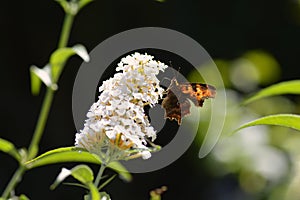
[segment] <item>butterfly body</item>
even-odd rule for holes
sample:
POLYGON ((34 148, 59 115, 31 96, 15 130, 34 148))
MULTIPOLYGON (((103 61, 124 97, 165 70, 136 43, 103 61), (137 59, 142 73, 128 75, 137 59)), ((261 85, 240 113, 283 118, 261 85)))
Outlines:
POLYGON ((186 116, 186 115, 190 114, 190 109, 191 105, 189 101, 190 99, 194 104, 194 105, 198 107, 202 107, 205 99, 214 98, 216 94, 216 89, 212 86, 207 84, 199 83, 178 83, 175 78, 171 80, 171 84, 167 90, 167 95, 162 102, 162 106, 165 110, 165 117, 171 120, 175 119, 180 126, 182 117, 186 116))

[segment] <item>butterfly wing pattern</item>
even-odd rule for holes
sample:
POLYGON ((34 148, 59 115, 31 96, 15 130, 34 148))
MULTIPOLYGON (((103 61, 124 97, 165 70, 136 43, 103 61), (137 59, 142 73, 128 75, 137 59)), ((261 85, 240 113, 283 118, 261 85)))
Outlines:
POLYGON ((175 119, 180 126, 183 117, 190 114, 190 109, 191 105, 188 99, 189 99, 196 105, 194 106, 202 107, 205 99, 212 98, 216 97, 216 91, 215 87, 207 84, 199 83, 178 83, 176 79, 172 79, 169 87, 167 90, 167 96, 162 100, 162 106, 165 110, 165 117, 171 120, 175 119))

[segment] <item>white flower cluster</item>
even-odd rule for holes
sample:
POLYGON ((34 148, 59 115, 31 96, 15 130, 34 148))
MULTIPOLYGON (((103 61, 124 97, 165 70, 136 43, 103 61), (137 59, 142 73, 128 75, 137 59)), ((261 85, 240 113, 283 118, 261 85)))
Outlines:
POLYGON ((158 61, 153 60, 153 56, 144 54, 135 53, 122 59, 116 69, 117 73, 111 78, 103 82, 99 89, 101 93, 97 102, 94 103, 87 114, 88 119, 85 122, 83 130, 76 134, 76 139, 75 146, 87 149, 89 151, 98 155, 103 159, 108 159, 107 155, 113 160, 127 159, 133 152, 140 155, 145 159, 149 158, 151 155, 147 146, 146 138, 151 138, 152 142, 156 137, 156 132, 149 122, 147 117, 144 112, 144 105, 154 106, 162 96, 164 89, 159 86, 159 81, 156 76, 161 71, 163 71, 168 66, 158 61))

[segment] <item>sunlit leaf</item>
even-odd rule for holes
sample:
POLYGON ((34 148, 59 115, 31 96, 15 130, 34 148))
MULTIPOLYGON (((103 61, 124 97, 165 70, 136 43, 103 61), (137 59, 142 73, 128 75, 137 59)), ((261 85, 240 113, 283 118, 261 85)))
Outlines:
POLYGON ((132 180, 132 176, 128 171, 121 163, 117 162, 112 162, 110 163, 109 163, 108 167, 116 171, 123 180, 128 182, 132 180))
POLYGON ((93 1, 94 0, 80 0, 78 3, 79 10, 80 10, 87 5, 93 1))
POLYGON ((300 94, 300 80, 291 80, 293 81, 280 82, 282 83, 275 84, 271 86, 261 90, 257 93, 251 97, 247 99, 243 102, 244 105, 259 99, 271 96, 287 94, 300 94))
POLYGON ((33 95, 38 95, 40 91, 41 83, 42 82, 48 87, 49 87, 54 90, 58 89, 57 88, 57 85, 52 81, 50 69, 49 65, 46 65, 45 67, 41 69, 35 66, 31 66, 30 68, 31 84, 31 90, 33 95))
POLYGON ((89 62, 90 60, 89 53, 88 55, 87 49, 82 45, 78 44, 72 47, 72 48, 77 55, 82 58, 85 62, 89 62))
POLYGON ((86 165, 79 165, 73 168, 72 169, 72 176, 82 183, 85 184, 91 182, 93 182, 94 178, 93 171, 86 165))
POLYGON ((62 163, 67 162, 85 162, 97 164, 101 164, 100 160, 95 156, 94 156, 90 153, 84 150, 76 148, 77 147, 63 147, 65 148, 60 148, 52 150, 49 151, 26 163, 27 167, 29 168, 33 168, 50 164, 62 163))
POLYGON ((21 157, 17 150, 13 144, 13 143, 10 142, 1 138, 0 139, 0 151, 2 151, 10 155, 16 159, 16 160, 20 161, 21 159, 21 157))
POLYGON ((93 173, 93 172, 88 166, 84 165, 78 165, 70 170, 64 168, 63 167, 60 173, 57 177, 55 181, 51 186, 51 190, 52 189, 56 188, 58 184, 59 184, 63 181, 69 176, 71 175, 80 182, 85 185, 86 185, 90 182, 92 182, 94 178, 93 173))
POLYGON ((101 190, 103 188, 114 179, 116 175, 114 175, 112 176, 99 186, 98 190, 101 190))
POLYGON ((42 82, 38 75, 36 74, 35 69, 38 67, 34 66, 31 66, 30 69, 31 86, 31 91, 33 95, 38 95, 40 91, 41 83, 42 82))
POLYGON ((54 189, 63 181, 69 176, 72 176, 87 187, 88 188, 89 188, 92 199, 93 200, 98 200, 100 199, 100 195, 97 189, 93 184, 94 177, 93 175, 93 171, 86 165, 78 165, 70 170, 63 168, 53 184, 52 184, 50 188, 53 189, 54 189))
POLYGON ((86 49, 83 45, 78 44, 70 48, 68 47, 58 49, 52 53, 51 57, 50 58, 50 62, 52 73, 53 79, 56 80, 57 80, 67 60, 72 56, 76 54, 82 58, 85 62, 88 62, 89 61, 89 57, 88 53, 86 49))
POLYGON ((88 185, 90 192, 91 196, 91 200, 97 200, 101 199, 100 200, 102 199, 98 190, 97 187, 94 186, 94 184, 90 183, 88 185))
MULTIPOLYGON (((26 166, 31 169, 37 167, 46 165, 59 163, 74 162, 81 162, 92 163, 100 165, 101 163, 100 159, 96 156, 82 149, 74 147, 63 147, 65 148, 60 148, 49 151, 26 163, 26 166)), ((113 162, 108 165, 108 167, 119 173, 120 177, 126 181, 130 181, 132 178, 130 173, 126 170, 124 166, 117 162, 113 162)))
POLYGON ((73 49, 69 48, 61 48, 59 49, 58 49, 54 52, 52 54, 50 58, 50 63, 51 67, 52 77, 56 82, 61 73, 66 61, 67 61, 68 58, 75 54, 75 52, 73 49))
POLYGON ((22 194, 21 196, 20 194, 19 200, 30 200, 26 195, 22 194))
POLYGON ((300 131, 300 115, 290 114, 278 114, 276 115, 271 115, 254 120, 242 125, 243 126, 241 126, 232 133, 234 133, 242 129, 253 126, 262 125, 275 125, 280 126, 287 127, 300 131))

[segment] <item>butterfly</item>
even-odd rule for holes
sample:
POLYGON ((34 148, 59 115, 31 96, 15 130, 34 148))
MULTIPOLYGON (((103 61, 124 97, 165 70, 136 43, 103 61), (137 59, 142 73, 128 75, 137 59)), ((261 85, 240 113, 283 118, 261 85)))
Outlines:
POLYGON ((190 99, 194 104, 194 105, 198 107, 202 107, 205 99, 212 98, 216 97, 216 88, 210 85, 202 83, 179 83, 174 77, 171 81, 170 85, 166 91, 167 95, 163 100, 161 105, 165 110, 165 118, 172 120, 176 120, 179 126, 181 125, 182 117, 186 116, 186 115, 190 114, 190 109, 191 105, 189 101, 190 99))

